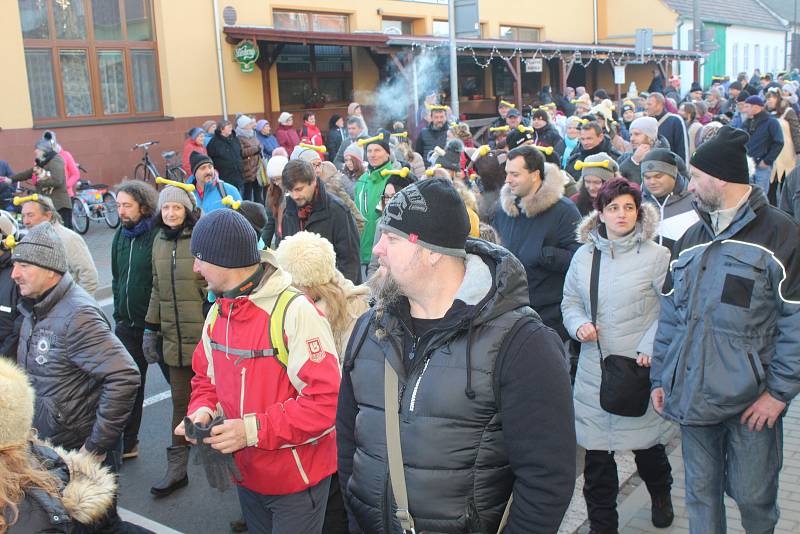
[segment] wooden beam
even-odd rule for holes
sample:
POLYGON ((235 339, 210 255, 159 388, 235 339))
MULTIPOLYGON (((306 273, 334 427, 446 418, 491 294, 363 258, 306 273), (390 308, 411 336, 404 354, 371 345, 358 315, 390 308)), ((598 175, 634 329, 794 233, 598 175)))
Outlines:
POLYGON ((572 68, 572 62, 568 63, 563 56, 560 60, 561 74, 561 80, 560 89, 562 95, 566 96, 567 90, 567 79, 572 68))
POLYGON ((516 78, 515 91, 515 96, 517 108, 521 113, 522 109, 522 90, 521 65, 520 54, 515 54, 515 66, 517 74, 516 78))
POLYGON ((272 63, 267 65, 265 60, 264 65, 260 65, 260 70, 262 78, 262 95, 264 110, 264 114, 272 119, 272 108, 271 93, 270 74, 272 63))
POLYGON ((398 69, 398 70, 403 76, 407 81, 411 82, 411 75, 407 72, 406 67, 400 59, 399 60, 396 53, 392 52, 393 53, 389 53, 389 57, 393 62, 398 69))

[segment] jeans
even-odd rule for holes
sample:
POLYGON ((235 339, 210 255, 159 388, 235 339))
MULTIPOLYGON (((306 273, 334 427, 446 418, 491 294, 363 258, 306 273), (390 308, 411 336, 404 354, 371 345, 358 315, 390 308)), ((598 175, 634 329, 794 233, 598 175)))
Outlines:
MULTIPOLYGON (((588 515, 592 530, 599 532, 616 532, 618 527, 617 499, 619 486, 617 468, 613 452, 598 450, 586 450, 583 493, 587 506, 588 515)), ((672 478, 670 465, 663 445, 659 444, 647 449, 633 451, 638 472, 652 497, 667 495, 671 492, 672 478)))
POLYGON ((284 495, 263 495, 240 486, 237 487, 240 504, 249 534, 293 534, 297 533, 312 534, 322 534, 326 506, 331 480, 330 476, 325 478, 316 485, 296 493, 284 495))
POLYGON ((770 176, 772 172, 772 166, 764 168, 757 164, 754 175, 751 179, 751 184, 759 186, 763 191, 765 195, 769 192, 770 184, 770 176))
POLYGON ((726 530, 726 519, 723 498, 725 492, 736 501, 740 511, 744 530, 749 534, 772 533, 779 516, 777 502, 779 473, 782 466, 782 447, 783 443, 782 418, 778 420, 772 429, 765 427, 761 432, 749 431, 746 425, 741 424, 738 415, 718 424, 709 426, 682 426, 682 447, 686 484, 686 507, 691 531, 712 534, 724 534, 726 530))

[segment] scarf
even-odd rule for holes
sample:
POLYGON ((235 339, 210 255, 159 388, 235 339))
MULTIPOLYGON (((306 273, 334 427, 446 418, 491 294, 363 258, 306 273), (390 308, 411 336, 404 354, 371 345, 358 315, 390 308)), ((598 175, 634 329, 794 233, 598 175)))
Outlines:
POLYGON ((569 160, 570 155, 577 145, 579 141, 579 136, 574 139, 570 139, 567 135, 563 139, 565 146, 564 154, 562 156, 562 168, 566 168, 569 160))
POLYGON ((235 130, 237 136, 245 138, 250 138, 255 136, 255 130, 253 129, 248 129, 236 127, 235 130))
POLYGON ((128 228, 123 225, 121 232, 123 236, 129 239, 134 239, 150 230, 153 226, 155 218, 153 217, 147 219, 143 219, 138 222, 133 228, 128 228))
POLYGON ((37 167, 44 168, 57 154, 57 152, 53 150, 49 150, 44 153, 41 159, 36 158, 35 161, 37 167))
POLYGON ((320 188, 318 184, 313 200, 297 210, 299 221, 300 219, 300 227, 301 231, 304 230, 308 219, 312 213, 314 205, 319 198, 320 192, 320 188))

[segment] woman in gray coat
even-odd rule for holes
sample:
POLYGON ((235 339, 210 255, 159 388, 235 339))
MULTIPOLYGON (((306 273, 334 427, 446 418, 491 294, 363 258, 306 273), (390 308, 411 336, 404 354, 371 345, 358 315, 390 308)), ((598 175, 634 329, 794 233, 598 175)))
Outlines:
POLYGON ((564 286, 562 308, 564 326, 571 336, 582 343, 574 389, 577 442, 586 450, 584 491, 592 533, 617 533, 618 521, 616 507, 618 484, 614 450, 633 450, 638 470, 651 495, 653 525, 663 528, 669 526, 673 518, 670 494, 672 480, 670 466, 663 446, 673 427, 649 406, 642 417, 623 417, 606 412, 600 405, 601 368, 597 340, 598 333, 604 357, 612 354, 630 357, 641 366, 648 367, 659 316, 659 294, 667 271, 670 254, 668 250, 652 241, 658 225, 658 213, 649 203, 642 204, 639 187, 621 177, 604 183, 595 200, 595 210, 584 218, 577 231, 578 241, 583 244, 573 257, 564 286), (601 254, 599 277, 596 328, 591 319, 590 288, 592 258, 595 253, 601 254))

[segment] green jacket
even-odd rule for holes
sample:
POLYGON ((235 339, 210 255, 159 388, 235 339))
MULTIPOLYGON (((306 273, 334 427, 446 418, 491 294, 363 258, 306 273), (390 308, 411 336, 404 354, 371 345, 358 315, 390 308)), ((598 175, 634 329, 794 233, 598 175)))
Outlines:
POLYGON ((152 260, 151 253, 154 239, 160 229, 152 227, 140 235, 134 238, 125 237, 121 226, 115 233, 112 243, 111 265, 112 271, 112 290, 114 302, 114 310, 113 315, 115 322, 131 327, 143 329, 148 308, 152 286, 152 260))
POLYGON ((173 367, 191 366, 193 352, 200 340, 205 319, 204 305, 207 301, 207 284, 201 276, 193 272, 194 259, 190 251, 192 228, 185 228, 176 239, 169 239, 162 230, 154 241, 152 256, 152 289, 146 321, 148 328, 160 329, 163 336, 163 346, 164 362, 173 367))
POLYGON ((383 194, 388 177, 383 177, 380 173, 383 169, 392 168, 390 160, 385 164, 371 171, 366 172, 356 181, 354 194, 356 206, 366 220, 360 239, 360 255, 362 264, 369 264, 371 259, 377 222, 381 214, 377 209, 378 205, 383 194))

